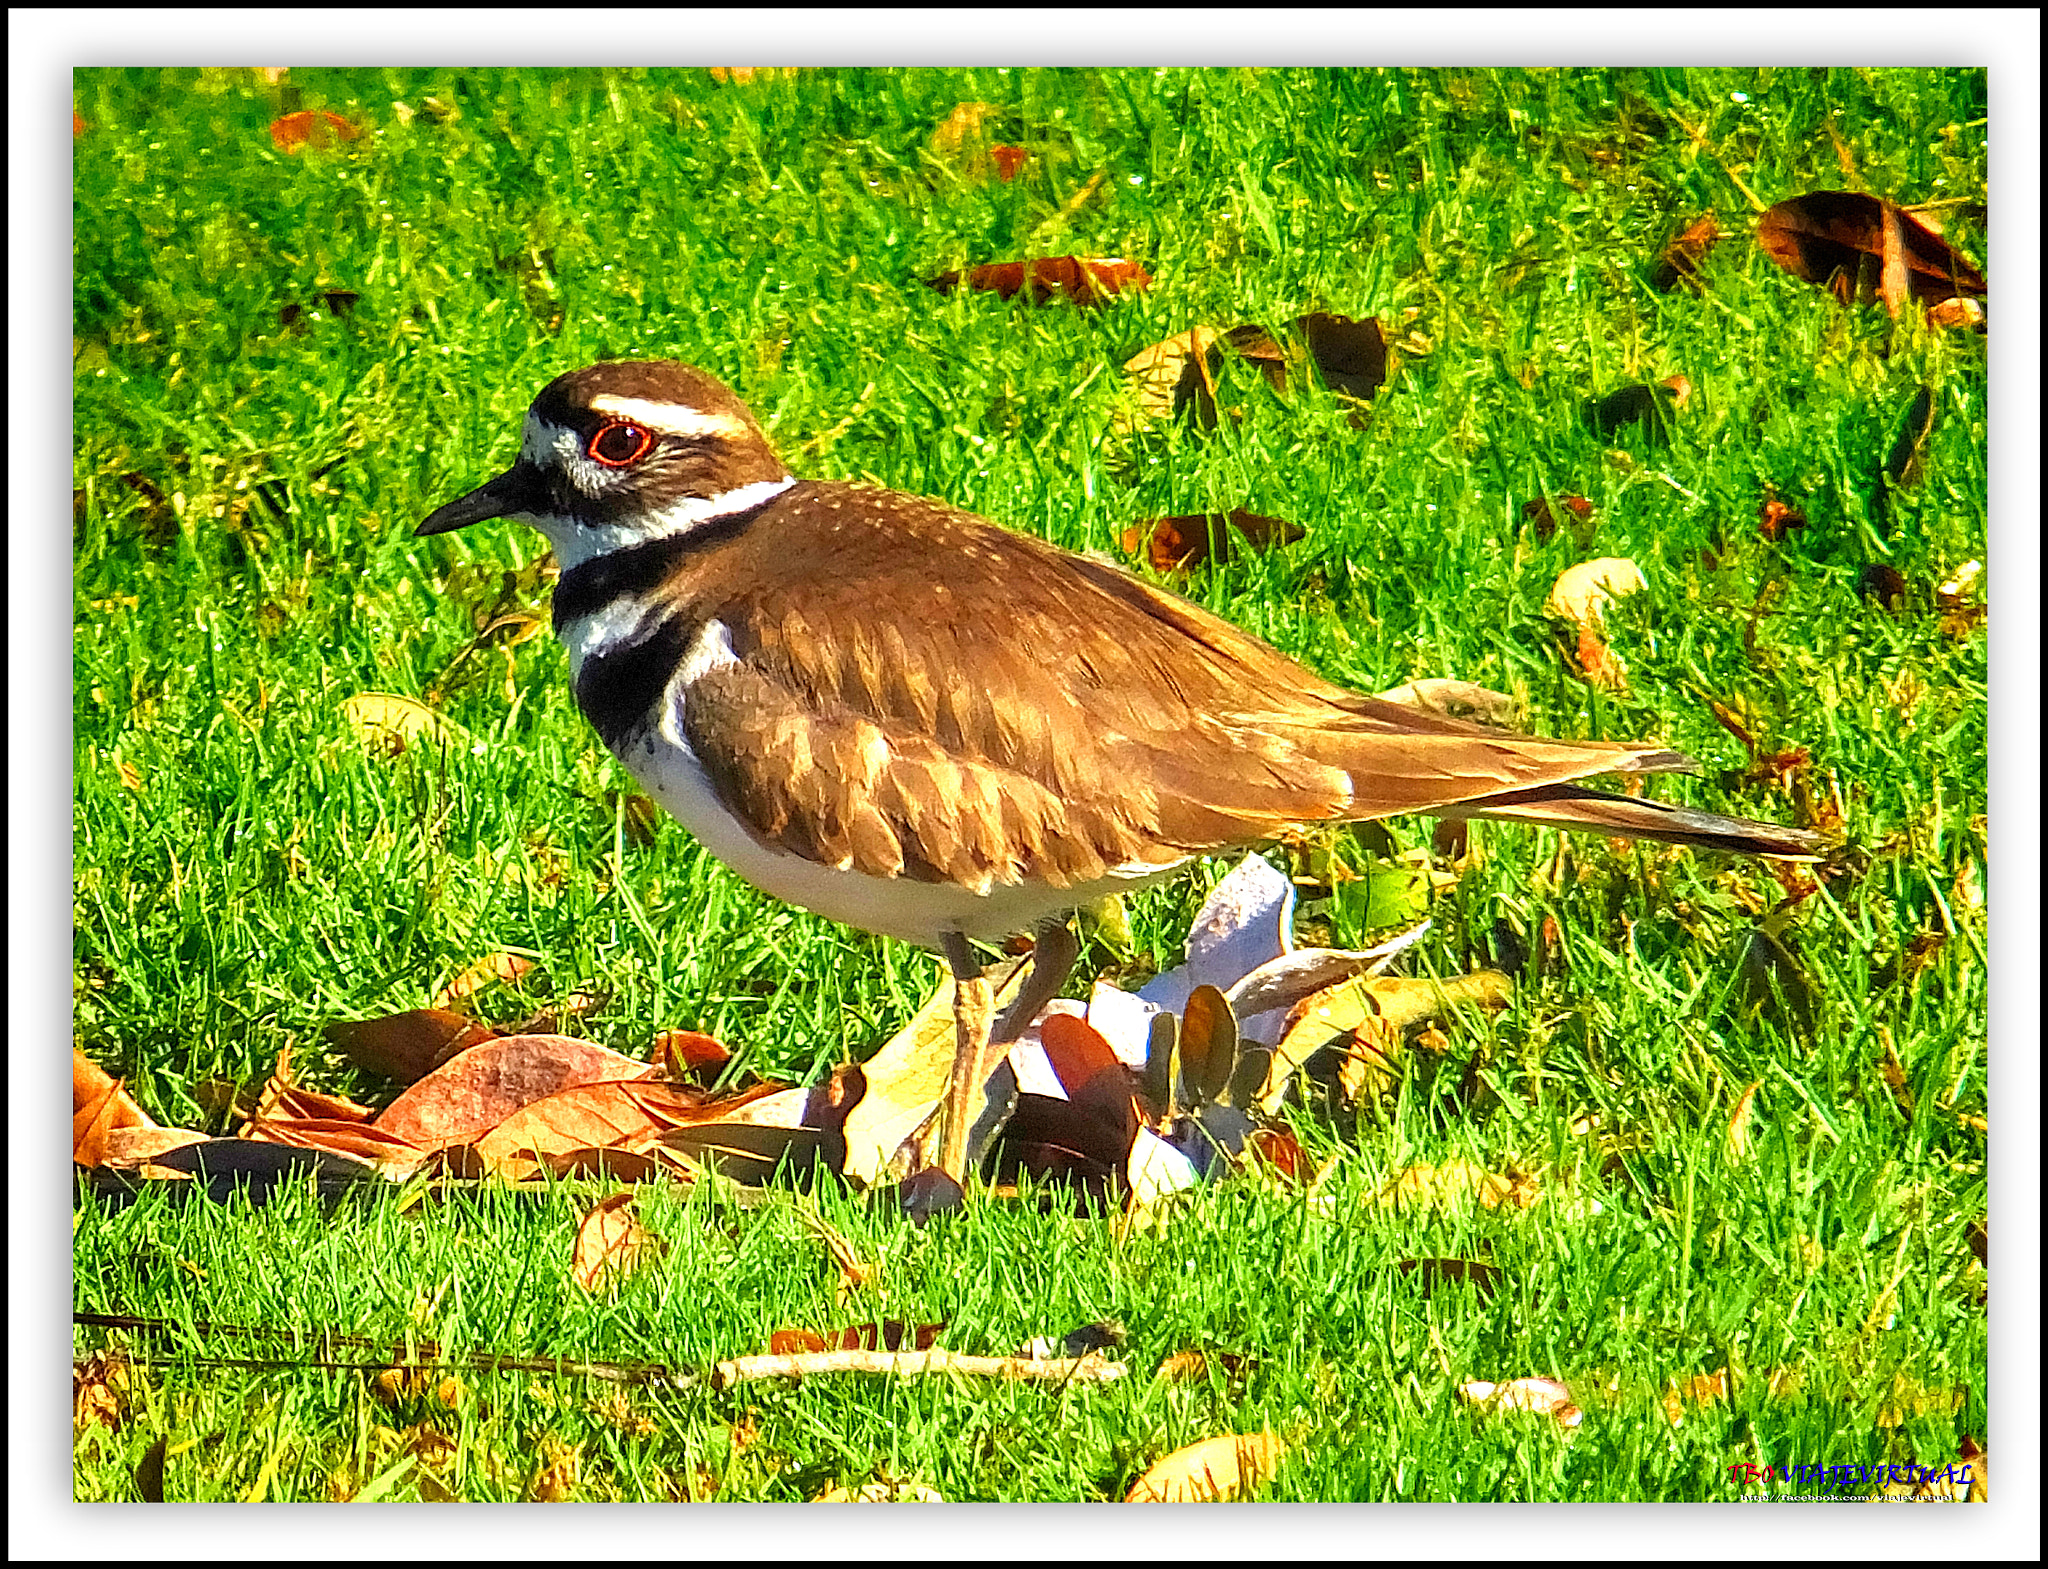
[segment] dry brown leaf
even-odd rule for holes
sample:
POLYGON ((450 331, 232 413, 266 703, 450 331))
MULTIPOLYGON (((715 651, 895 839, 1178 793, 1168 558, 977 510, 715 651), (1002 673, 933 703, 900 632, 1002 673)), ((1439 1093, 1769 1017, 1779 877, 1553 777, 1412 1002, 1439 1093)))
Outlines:
POLYGON ((358 128, 340 116, 325 110, 306 110, 283 115, 270 124, 269 133, 276 148, 288 154, 299 154, 309 147, 319 149, 331 147, 335 141, 354 141, 363 134, 358 128))
POLYGON ((1275 1475, 1288 1446, 1269 1431, 1256 1434, 1228 1435, 1207 1439, 1177 1450, 1155 1463, 1137 1481, 1124 1501, 1132 1503, 1159 1502, 1221 1502, 1247 1498, 1275 1475))
POLYGON ((1469 1284, 1481 1298, 1492 1298, 1498 1286, 1501 1271, 1495 1266, 1481 1262, 1456 1258, 1433 1257, 1401 1260, 1396 1265, 1397 1273, 1415 1276, 1426 1296, 1433 1293, 1438 1287, 1469 1284))
POLYGON ((118 1432, 125 1414, 130 1390, 129 1365, 118 1349, 95 1351, 83 1359, 74 1359, 74 1433, 81 1433, 89 1427, 102 1426, 118 1432))
POLYGON ((1725 1367, 1713 1373, 1676 1379, 1667 1385, 1660 1398, 1667 1419, 1675 1426, 1681 1424, 1688 1407, 1702 1407, 1726 1401, 1730 1398, 1730 1383, 1728 1371, 1725 1367))
MULTIPOLYGON (((429 1150, 469 1142, 497 1127, 525 1105, 571 1088, 607 1082, 649 1079, 655 1067, 584 1040, 558 1035, 522 1035, 491 1038, 462 1050, 399 1095, 376 1119, 376 1125, 429 1150)), ((607 1140, 577 1140, 575 1144, 605 1144, 607 1140)))
POLYGON ((441 1009, 416 1009, 365 1021, 336 1021, 323 1027, 322 1034, 358 1067, 400 1083, 412 1084, 466 1049, 497 1037, 497 1032, 461 1015, 441 1009))
POLYGON ((1987 293, 1985 279, 1924 219, 1883 198, 1859 192, 1816 191, 1782 202, 1764 212, 1758 223, 1757 242, 1773 262, 1796 277, 1829 288, 1841 302, 1880 300, 1894 316, 1908 298, 1935 301, 1987 293))
POLYGON ((486 955, 464 968, 430 1000, 429 1007, 433 1009, 446 1009, 490 985, 514 983, 533 969, 533 961, 521 956, 501 951, 486 955))
POLYGON ((914 1326, 893 1318, 879 1324, 869 1323, 849 1326, 823 1333, 802 1329, 781 1329, 771 1333, 767 1355, 784 1356, 833 1351, 927 1351, 934 1347, 937 1339, 947 1326, 947 1320, 914 1326))
POLYGON ((117 1129, 157 1127, 154 1121, 126 1094, 122 1081, 113 1079, 74 1046, 74 1103, 73 1132, 74 1164, 96 1167, 108 1158, 110 1140, 117 1129))
POLYGON ((650 1058, 665 1076, 676 1081, 709 1085, 731 1059, 731 1051, 712 1036, 695 1031, 671 1030, 657 1033, 650 1050, 650 1058))
POLYGON ((1258 549, 1295 543, 1307 537, 1307 530, 1298 524, 1236 508, 1227 514, 1217 513, 1167 516, 1143 522, 1120 532, 1120 543, 1127 556, 1143 556, 1154 571, 1161 573, 1186 572, 1231 558, 1237 540, 1258 549))
POLYGON ((613 1081, 579 1085, 523 1104, 471 1144, 486 1169, 513 1181, 528 1179, 547 1167, 548 1158, 577 1154, 590 1149, 613 1149, 642 1154, 677 1123, 648 1111, 638 1083, 613 1081))
POLYGON ((150 1125, 117 1127, 106 1136, 102 1164, 116 1169, 131 1169, 154 1163, 157 1157, 190 1145, 207 1142, 211 1136, 198 1130, 150 1125))
POLYGON ((1668 437, 1675 413, 1689 401, 1691 386, 1684 376, 1674 376, 1654 385, 1644 384, 1627 385, 1587 403, 1585 410, 1587 420, 1594 432, 1604 440, 1612 439, 1628 426, 1641 423, 1656 441, 1668 437))
POLYGON ((1031 156, 1027 148, 1010 144, 994 144, 989 149, 989 159, 999 180, 1005 183, 1012 182, 1031 156))
POLYGON ((1065 256, 1022 262, 985 264, 962 271, 950 271, 925 281, 940 293, 950 293, 963 285, 970 290, 992 292, 1007 300, 1028 289, 1033 304, 1044 304, 1057 297, 1070 299, 1079 306, 1099 305, 1126 291, 1136 292, 1149 288, 1153 279, 1140 265, 1122 258, 1088 258, 1065 256))
MULTIPOLYGON (((904 1143, 929 1123, 950 1078, 955 1046, 953 981, 947 977, 911 1020, 864 1065, 864 1092, 844 1117, 845 1175, 865 1187, 879 1181, 904 1143)), ((988 972, 997 1015, 1015 996, 1030 961, 1019 958, 993 966, 988 972)))
POLYGON ((1216 328, 1199 324, 1187 332, 1144 348, 1125 362, 1122 369, 1133 381, 1139 407, 1147 416, 1162 419, 1174 416, 1183 404, 1182 383, 1191 373, 1190 366, 1203 366, 1223 334, 1216 328))
POLYGON ((1256 1102, 1261 1109, 1272 1114, 1284 1100, 1290 1079, 1315 1053, 1342 1041, 1345 1053, 1361 1056, 1368 1081, 1376 1084, 1375 1073, 1400 1077, 1391 1055, 1400 1052, 1403 1032, 1461 1006, 1503 1008, 1512 997, 1512 981, 1499 971, 1485 970, 1446 979, 1357 976, 1319 992, 1301 1002, 1290 1012, 1256 1102))
POLYGON ((1682 282, 1694 288, 1700 287, 1699 264, 1721 236, 1715 217, 1709 214, 1698 219, 1673 239, 1662 252, 1651 274, 1651 286, 1661 292, 1669 291, 1682 282))
POLYGON ((388 1174, 407 1173, 418 1167, 430 1152, 397 1135, 368 1124, 346 1119, 288 1117, 275 1119, 252 1119, 241 1131, 239 1137, 250 1142, 279 1144, 344 1156, 373 1165, 388 1174))
POLYGON ((629 1190, 608 1196, 590 1209, 580 1224, 574 1244, 572 1276, 578 1286, 593 1294, 650 1262, 661 1250, 660 1239, 645 1229, 631 1209, 636 1194, 629 1190))
POLYGON ((930 139, 930 150, 944 162, 972 164, 986 155, 987 134, 985 128, 987 122, 1001 117, 1005 111, 999 105, 984 102, 964 102, 957 105, 934 130, 930 139))
POLYGON ((1439 1165, 1415 1165, 1405 1168, 1376 1195, 1375 1203, 1389 1207, 1443 1207, 1462 1200, 1475 1199, 1483 1208, 1527 1208, 1543 1195, 1534 1178, 1520 1173, 1496 1174, 1470 1162, 1456 1160, 1439 1165))

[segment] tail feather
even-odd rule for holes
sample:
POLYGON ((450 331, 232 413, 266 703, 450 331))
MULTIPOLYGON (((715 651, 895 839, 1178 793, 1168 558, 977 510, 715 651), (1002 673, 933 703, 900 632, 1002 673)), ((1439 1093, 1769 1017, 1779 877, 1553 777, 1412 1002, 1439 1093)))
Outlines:
POLYGON ((1438 814, 1450 818, 1478 817, 1513 821, 1769 857, 1811 859, 1819 852, 1821 837, 1805 830, 1704 812, 1649 799, 1610 795, 1570 785, 1560 785, 1489 798, 1438 814))

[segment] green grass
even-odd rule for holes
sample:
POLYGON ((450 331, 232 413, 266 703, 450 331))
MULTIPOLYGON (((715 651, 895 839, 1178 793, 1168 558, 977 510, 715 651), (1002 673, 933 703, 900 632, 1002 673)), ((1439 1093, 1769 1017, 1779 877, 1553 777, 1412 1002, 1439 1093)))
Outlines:
MULTIPOLYGON (((788 1498, 895 1470, 963 1498, 1105 1497, 1178 1442, 1263 1425, 1302 1436, 1273 1497, 1724 1497, 1733 1460, 1941 1459, 1985 1424, 1985 1314, 1964 1228, 1983 1217, 1985 1076, 1986 638, 1941 624, 1931 587, 1986 550, 1985 340, 1838 306, 1734 238, 1708 258, 1704 294, 1653 294, 1640 277, 1668 234, 1706 209, 1741 233, 1750 203, 1851 184, 1907 202, 1985 198, 1984 76, 1977 72, 908 72, 823 71, 720 87, 705 72, 298 72, 274 91, 244 72, 78 72, 75 290, 75 1017, 79 1042, 166 1121, 206 1127, 209 1079, 261 1080, 287 1045, 310 1081, 369 1092, 321 1043, 322 1023, 416 1005, 476 955, 509 946, 543 961, 532 995, 486 1001, 503 1018, 582 989, 607 998, 584 1031, 629 1051, 662 1027, 712 1030, 765 1070, 804 1078, 884 1041, 930 989, 929 958, 777 906, 721 871, 672 823, 640 845, 623 830, 620 773, 572 707, 561 652, 543 636, 449 669, 505 572, 538 560, 539 539, 509 526, 416 542, 416 520, 505 464, 523 406, 547 377, 602 356, 676 355, 728 379, 800 472, 933 493, 1070 547, 1107 550, 1139 518, 1238 505, 1303 522, 1307 541, 1202 574, 1184 590, 1329 674, 1369 690, 1445 673, 1514 693, 1535 732, 1667 741, 1707 765, 1671 792, 1720 810, 1791 819, 1788 794, 1753 782, 1708 699, 1744 707, 1773 747, 1803 746, 1859 857, 1791 927, 1808 1006, 1757 1005, 1740 958, 1780 886, 1756 864, 1632 850, 1491 826, 1411 970, 1455 973, 1556 918, 1566 959, 1455 1043, 1476 1064, 1341 1130, 1331 1210, 1226 1185, 1154 1238, 982 1207, 923 1234, 827 1194, 836 1223, 888 1263, 889 1317, 951 1319, 947 1346, 986 1352, 1109 1313, 1130 1326, 1131 1384, 1063 1395, 926 1384, 632 1397, 648 1432, 575 1383, 484 1377, 441 1485, 463 1497, 518 1497, 542 1438, 581 1448, 578 1497, 668 1497, 708 1467, 723 1498, 788 1498), (1382 317, 1402 359, 1361 432, 1317 395, 1282 403, 1245 379, 1239 425, 1120 435, 1121 361, 1192 323, 1281 322, 1309 308, 1382 317), (1157 285, 1096 314, 932 293, 919 279, 982 260, 1068 252, 1140 259, 1157 285), (1611 617, 1629 694, 1598 693, 1567 669, 1540 606, 1558 571, 1585 554, 1634 558, 1651 585, 1611 617), (1555 1204, 1415 1223, 1362 1202, 1401 1163, 1463 1158, 1554 1173, 1555 1204), (439 690, 471 746, 368 754, 341 713, 351 694, 439 690), (1570 1444, 1538 1422, 1474 1422, 1449 1391, 1531 1372, 1598 1394, 1570 1444), (1035 158, 1014 185, 960 180, 926 149, 955 104, 980 100, 1035 158), (1598 440, 1579 416, 1589 395, 1680 373, 1695 391, 1668 444, 1598 440), (1923 482, 1877 513, 1870 480, 1917 385, 1937 392, 1923 482), (1409 1286, 1396 1261, 1489 1255, 1512 1284, 1489 1302, 1409 1286), (281 156, 264 127, 293 108, 332 108, 369 133, 331 151, 281 156), (1192 1342, 1254 1359, 1241 1384, 1152 1386, 1156 1357, 1192 1342), (1754 1378, 1673 1430, 1656 1403, 1663 1382, 1726 1367, 1754 1378), (1535 537, 1522 503, 1574 491, 1598 506, 1591 544, 1535 537), (1896 1380, 1965 1393, 1956 1412, 1877 1425, 1896 1380), (1807 511, 1809 527, 1774 546, 1754 526, 1766 483, 1807 511), (1721 1127, 1755 1081, 1757 1154, 1731 1162, 1721 1127), (1895 617, 1856 594, 1873 560, 1914 585, 1895 617), (751 1410, 763 1436, 736 1455, 723 1434, 751 1410), (1776 1399, 1762 1375, 1788 1365, 1805 1385, 1776 1399), (1886 1088, 1888 1046, 1912 1093, 1886 1088)), ((203 1277, 204 1316, 548 1355, 704 1359, 753 1351, 782 1323, 832 1324, 830 1267, 781 1210, 709 1227, 692 1200, 657 1199, 671 1261, 606 1306, 566 1280, 570 1203, 484 1197, 471 1208, 76 1212, 77 1306, 169 1315, 203 1277)), ((173 1496, 320 1497, 394 1463, 361 1377, 172 1367, 147 1375, 128 1426, 79 1439, 77 1496, 130 1497, 129 1468, 157 1435, 226 1435, 171 1458, 173 1496)), ((1092 945, 1084 970, 1170 965, 1213 867, 1135 901, 1132 950, 1092 945)), ((1967 205, 1943 210, 1950 236, 1981 260, 1983 227, 1967 205)))

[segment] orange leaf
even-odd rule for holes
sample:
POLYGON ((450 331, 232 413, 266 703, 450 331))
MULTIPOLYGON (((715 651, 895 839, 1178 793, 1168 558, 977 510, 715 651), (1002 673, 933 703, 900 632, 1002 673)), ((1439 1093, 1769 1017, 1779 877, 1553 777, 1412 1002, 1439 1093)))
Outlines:
MULTIPOLYGON (((994 292, 1007 301, 1029 286, 1032 303, 1045 304, 1057 294, 1071 299, 1078 305, 1096 305, 1126 290, 1140 291, 1149 287, 1153 279, 1140 265, 1121 258, 1082 258, 1067 256, 1024 262, 986 264, 966 270, 964 285, 972 290, 994 292)), ((928 286, 947 294, 962 285, 963 274, 957 269, 927 280, 928 286)))
POLYGON ((1661 292, 1668 291, 1681 282, 1700 287, 1698 264, 1721 236, 1714 216, 1710 214, 1697 220, 1669 243, 1651 273, 1651 286, 1661 292))
POLYGON ((272 140, 279 150, 289 154, 297 154, 307 147, 322 149, 331 146, 336 139, 351 141, 360 138, 360 130, 342 117, 325 110, 308 110, 284 115, 271 123, 269 130, 272 140))
POLYGON ((422 1078, 468 1047, 497 1038, 497 1032, 466 1017, 443 1009, 417 1009, 365 1021, 337 1021, 324 1026, 322 1034, 359 1068, 408 1085, 422 1078))
POLYGON ((1245 1498, 1272 1477, 1286 1451, 1286 1445, 1272 1433, 1218 1436, 1184 1447, 1158 1461, 1140 1477, 1127 1496, 1125 1502, 1217 1502, 1245 1498))
POLYGON ((1127 554, 1137 556, 1141 550, 1152 569, 1161 573, 1189 571, 1213 561, 1227 560, 1233 551, 1233 536, 1258 549, 1294 543, 1306 537, 1307 530, 1299 525, 1237 508, 1226 514, 1177 515, 1150 520, 1122 531, 1120 542, 1127 554))
POLYGON ((574 1248, 572 1275, 577 1285, 587 1292, 596 1293, 610 1276, 613 1281, 647 1262, 659 1251, 659 1239, 647 1231, 630 1209, 635 1195, 630 1190, 609 1196, 591 1208, 579 1226, 574 1248))
MULTIPOLYGON (((652 1066, 586 1041, 558 1035, 523 1035, 491 1039, 464 1050, 400 1095, 376 1119, 377 1126, 430 1150, 463 1143, 491 1131, 524 1106, 567 1089, 601 1083, 647 1078, 655 1072, 652 1066)), ((577 1144, 608 1144, 609 1139, 577 1140, 577 1144)))
POLYGON ((998 178, 1005 183, 1011 182, 1031 156, 1026 148, 1008 144, 996 144, 989 149, 989 155, 994 165, 998 178))
POLYGON ((246 1141, 278 1144, 339 1154, 394 1170, 410 1170, 419 1164, 428 1152, 406 1140, 369 1124, 339 1119, 310 1117, 302 1118, 252 1119, 239 1136, 246 1141))

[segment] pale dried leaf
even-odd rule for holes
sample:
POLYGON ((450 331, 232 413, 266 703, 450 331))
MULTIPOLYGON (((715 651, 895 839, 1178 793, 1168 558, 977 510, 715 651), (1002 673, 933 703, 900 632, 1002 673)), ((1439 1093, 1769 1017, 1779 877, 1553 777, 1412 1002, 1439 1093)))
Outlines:
POLYGON ((402 1093, 376 1118, 376 1125, 429 1150, 468 1142, 500 1126, 520 1108, 561 1091, 592 1084, 648 1079, 655 1071, 652 1065, 576 1038, 556 1035, 520 1035, 491 1039, 464 1049, 402 1093))
POLYGON ((1579 563, 1565 570, 1556 580, 1545 602, 1545 612, 1571 621, 1584 628, 1596 628, 1602 623, 1605 605, 1613 598, 1642 590, 1648 586, 1641 569, 1630 559, 1609 557, 1579 563))
POLYGON ((343 703, 343 714, 358 738, 374 750, 394 754, 418 743, 438 747, 468 744, 467 733, 422 702, 400 694, 367 692, 350 697, 343 703))
POLYGON ((1219 1502, 1247 1498, 1275 1474, 1288 1446, 1275 1434, 1228 1435, 1204 1440, 1175 1451, 1152 1466, 1136 1481, 1125 1502, 1219 1502))
POLYGON ((573 1253, 573 1278, 579 1287, 593 1294, 647 1263, 659 1253, 659 1239, 643 1227, 631 1208, 636 1194, 629 1190, 608 1196, 590 1209, 579 1226, 573 1253))

